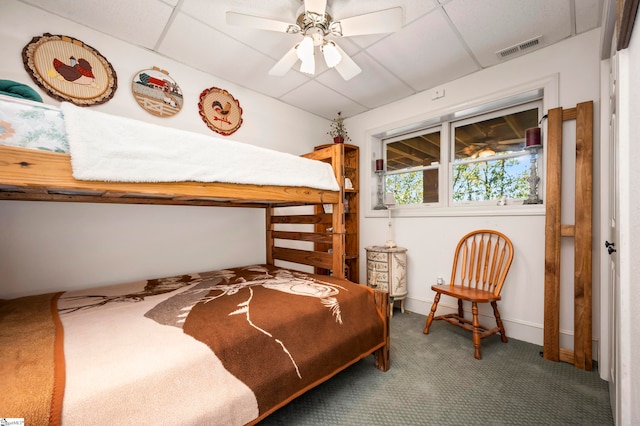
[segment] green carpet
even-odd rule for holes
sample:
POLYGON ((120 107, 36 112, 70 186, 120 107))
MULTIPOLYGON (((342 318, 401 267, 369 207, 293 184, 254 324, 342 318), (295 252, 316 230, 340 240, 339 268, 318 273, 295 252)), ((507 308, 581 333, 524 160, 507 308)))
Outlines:
POLYGON ((434 322, 428 336, 422 333, 426 317, 415 313, 403 314, 396 310, 391 321, 391 369, 385 373, 375 369, 373 356, 366 358, 279 410, 263 421, 260 425, 613 425, 607 382, 600 379, 597 371, 586 372, 566 363, 546 361, 540 355, 541 347, 512 339, 506 344, 501 342, 498 334, 482 340, 482 360, 474 360, 471 333, 441 321, 434 322))

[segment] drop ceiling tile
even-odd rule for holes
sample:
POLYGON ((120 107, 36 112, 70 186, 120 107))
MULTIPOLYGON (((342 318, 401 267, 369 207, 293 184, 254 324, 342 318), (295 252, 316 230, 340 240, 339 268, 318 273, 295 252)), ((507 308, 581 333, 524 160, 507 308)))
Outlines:
POLYGON ((170 4, 157 0, 112 0, 108 1, 98 0, 25 0, 28 3, 80 24, 136 45, 152 49, 155 45, 171 15, 173 8, 170 4))
POLYGON ((361 67, 362 72, 350 80, 346 81, 335 71, 331 70, 317 77, 317 81, 368 108, 374 108, 403 98, 411 95, 416 92, 365 53, 361 53, 351 58, 361 67), (371 90, 373 86, 379 90, 371 90))
POLYGON ((600 26, 600 18, 602 15, 604 5, 602 0, 581 0, 575 2, 576 28, 576 33, 579 34, 589 31, 600 26))
POLYGON ((446 20, 441 12, 433 12, 405 27, 403 31, 392 35, 371 47, 366 52, 376 61, 400 79, 408 84, 415 91, 422 91, 444 82, 453 80, 478 70, 478 67, 446 20))
POLYGON ((369 13, 401 6, 403 10, 404 20, 405 25, 433 10, 438 5, 432 0, 367 0, 366 2, 361 0, 342 0, 340 1, 334 1, 331 10, 335 19, 342 19, 362 14, 369 13))
POLYGON ((495 53, 539 36, 543 36, 543 43, 537 47, 527 50, 532 51, 571 36, 571 14, 569 1, 545 0, 485 0, 481 1, 471 0, 455 0, 443 6, 451 21, 482 66, 487 67, 501 62, 495 53))
POLYGON ((185 0, 180 12, 218 31, 226 34, 233 39, 237 40, 275 60, 279 60, 282 55, 293 46, 301 41, 303 36, 226 24, 226 12, 230 11, 279 20, 285 22, 295 23, 295 11, 299 4, 296 0, 288 0, 277 3, 273 2, 240 2, 227 0, 221 1, 191 0, 185 0))
POLYGON ((314 81, 310 81, 281 97, 282 101, 304 110, 328 119, 334 119, 339 110, 345 118, 367 111, 365 107, 360 105, 335 91, 329 90, 324 86, 314 81))
POLYGON ((283 76, 270 76, 267 71, 263 72, 256 72, 246 77, 241 81, 236 81, 236 83, 250 89, 274 98, 279 98, 299 86, 304 84, 309 81, 309 77, 293 69, 283 76))
POLYGON ((273 19, 285 22, 294 22, 298 18, 296 13, 303 3, 298 0, 283 0, 273 1, 251 0, 184 0, 182 4, 181 11, 193 16, 197 16, 206 21, 213 26, 217 26, 226 25, 226 12, 229 11, 273 19))

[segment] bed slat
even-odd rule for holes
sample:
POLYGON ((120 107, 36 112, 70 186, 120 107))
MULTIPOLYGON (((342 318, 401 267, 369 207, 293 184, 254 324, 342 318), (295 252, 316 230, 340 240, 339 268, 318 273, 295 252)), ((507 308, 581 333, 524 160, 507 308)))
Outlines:
POLYGON ((332 260, 333 258, 331 253, 312 251, 308 251, 297 249, 278 247, 273 247, 273 256, 274 260, 280 260, 284 261, 330 269, 332 268, 332 260))

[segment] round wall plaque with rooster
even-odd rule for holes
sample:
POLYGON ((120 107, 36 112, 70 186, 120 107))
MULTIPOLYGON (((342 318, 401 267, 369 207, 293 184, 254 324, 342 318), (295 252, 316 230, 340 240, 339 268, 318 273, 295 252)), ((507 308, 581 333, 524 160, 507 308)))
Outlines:
POLYGON ((238 101, 227 91, 216 87, 212 87, 203 91, 200 96, 199 105, 199 113, 203 120, 211 130, 226 136, 230 135, 240 128, 242 121, 242 109, 238 101))
POLYGON ((41 36, 35 37, 24 47, 22 52, 24 67, 36 84, 54 98, 61 101, 68 101, 80 106, 86 106, 105 103, 113 97, 117 88, 117 79, 116 72, 108 61, 95 49, 81 41, 68 36, 45 33, 41 36))

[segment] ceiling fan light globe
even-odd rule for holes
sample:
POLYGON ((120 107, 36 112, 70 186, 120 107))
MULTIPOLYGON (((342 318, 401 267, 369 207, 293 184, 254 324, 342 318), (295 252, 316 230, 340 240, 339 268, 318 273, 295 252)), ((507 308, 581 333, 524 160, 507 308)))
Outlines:
POLYGON ((485 148, 478 153, 478 155, 480 158, 484 158, 492 156, 496 154, 497 153, 493 150, 489 148, 485 148))
POLYGON ((332 68, 339 64, 342 59, 342 55, 340 53, 333 42, 327 42, 323 45, 322 50, 324 57, 326 63, 329 68, 332 68))
POLYGON ((300 60, 304 62, 310 60, 314 55, 314 44, 313 40, 311 36, 305 36, 300 44, 297 46, 296 51, 297 56, 300 60))

